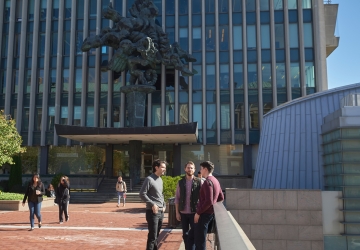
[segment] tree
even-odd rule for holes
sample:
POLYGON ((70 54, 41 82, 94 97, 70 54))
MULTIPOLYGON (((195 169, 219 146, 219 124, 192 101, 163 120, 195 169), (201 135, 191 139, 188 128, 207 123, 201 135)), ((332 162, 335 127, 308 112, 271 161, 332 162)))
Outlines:
POLYGON ((3 110, 1 110, 0 113, 0 166, 6 163, 13 164, 14 164, 12 156, 16 155, 14 154, 25 152, 25 148, 21 147, 22 141, 22 139, 17 130, 15 126, 15 120, 11 119, 10 115, 5 115, 3 110))

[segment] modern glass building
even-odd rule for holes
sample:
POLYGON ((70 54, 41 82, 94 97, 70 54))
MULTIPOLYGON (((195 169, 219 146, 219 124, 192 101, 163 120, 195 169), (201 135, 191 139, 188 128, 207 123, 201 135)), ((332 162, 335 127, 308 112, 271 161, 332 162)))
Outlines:
MULTIPOLYGON (((198 143, 178 143, 164 138, 160 144, 143 144, 142 176, 147 176, 153 158, 166 159, 169 163, 169 174, 178 174, 189 159, 197 164, 204 160, 214 161, 217 175, 251 176, 256 160, 263 116, 273 108, 288 101, 327 89, 326 57, 336 48, 338 40, 334 35, 337 5, 324 6, 321 0, 153 0, 160 11, 156 21, 167 33, 171 43, 176 41, 198 59, 188 65, 199 73, 191 77, 184 77, 176 70, 162 66, 158 68, 158 79, 155 92, 147 96, 145 126, 163 126, 198 122, 198 143), (326 10, 331 6, 335 9, 330 16, 326 10)), ((86 127, 108 127, 119 128, 127 126, 127 113, 124 94, 120 92, 120 87, 127 84, 128 77, 127 73, 115 74, 104 68, 115 51, 107 46, 85 53, 80 50, 83 39, 100 32, 102 28, 112 26, 112 21, 102 18, 101 11, 111 3, 116 10, 124 16, 130 16, 128 11, 134 0, 5 0, 0 3, 0 96, 0 108, 16 120, 18 130, 28 151, 23 156, 24 173, 39 170, 41 174, 51 174, 61 171, 68 174, 98 174, 105 164, 108 176, 128 173, 128 145, 124 143, 85 143, 58 136, 53 124, 72 125, 86 127)))

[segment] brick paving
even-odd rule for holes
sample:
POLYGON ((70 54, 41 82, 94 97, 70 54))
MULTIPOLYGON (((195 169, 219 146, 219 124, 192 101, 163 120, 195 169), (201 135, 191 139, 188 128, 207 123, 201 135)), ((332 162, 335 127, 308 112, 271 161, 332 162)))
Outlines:
MULTIPOLYGON (((125 207, 116 208, 116 203, 106 203, 102 204, 69 204, 69 221, 60 225, 58 222, 58 206, 42 208, 42 229, 38 228, 35 222, 35 231, 28 231, 30 227, 29 222, 29 211, 20 211, 10 212, 0 211, 0 235, 1 249, 64 249, 68 250, 79 249, 117 249, 134 250, 145 249, 148 231, 145 216, 145 205, 142 203, 127 203, 125 207)), ((165 213, 163 229, 159 237, 159 249, 164 250, 176 250, 181 249, 182 237, 180 228, 174 230, 167 228, 167 221, 168 214, 165 213)))

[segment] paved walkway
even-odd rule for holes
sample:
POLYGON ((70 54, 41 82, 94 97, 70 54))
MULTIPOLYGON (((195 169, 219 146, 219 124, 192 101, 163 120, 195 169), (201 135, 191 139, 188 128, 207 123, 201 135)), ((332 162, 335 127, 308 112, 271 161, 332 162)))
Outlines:
MULTIPOLYGON (((106 203, 102 204, 70 204, 69 209, 69 221, 60 225, 58 222, 58 206, 42 208, 42 218, 43 224, 41 229, 38 228, 36 222, 34 231, 28 231, 30 227, 29 222, 29 212, 10 212, 0 211, 0 238, 2 249, 63 249, 67 250, 84 249, 111 249, 140 250, 146 248, 147 232, 148 234, 145 216, 145 207, 144 203, 129 203, 124 207, 117 208, 115 203, 106 203)), ((159 249, 164 250, 174 250, 183 249, 181 229, 168 229, 168 214, 165 213, 164 225, 159 237, 159 249)))

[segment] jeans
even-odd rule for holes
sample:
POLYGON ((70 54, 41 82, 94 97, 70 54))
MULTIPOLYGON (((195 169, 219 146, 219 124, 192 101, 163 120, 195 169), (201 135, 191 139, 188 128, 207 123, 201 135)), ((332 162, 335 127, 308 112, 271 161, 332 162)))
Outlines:
POLYGON ((41 222, 41 203, 42 202, 36 203, 29 201, 28 200, 28 204, 30 212, 30 222, 32 229, 34 226, 34 214, 35 214, 38 220, 38 222, 41 222))
POLYGON ((125 201, 124 192, 117 192, 118 194, 118 206, 120 203, 121 198, 123 198, 123 204, 125 204, 125 201))
POLYGON ((60 201, 59 206, 59 222, 63 222, 63 213, 64 213, 66 221, 67 221, 69 217, 68 213, 68 209, 69 201, 66 202, 60 201))
POLYGON ((186 250, 195 250, 194 235, 194 213, 190 214, 186 214, 180 213, 181 217, 181 221, 183 233, 183 238, 186 250), (189 231, 189 227, 190 225, 190 229, 189 231))
POLYGON ((148 224, 148 230, 149 230, 146 250, 158 250, 157 243, 157 239, 159 235, 162 226, 164 215, 163 211, 158 211, 158 213, 154 214, 152 210, 147 209, 146 212, 146 220, 148 224))
POLYGON ((208 229, 209 224, 214 217, 214 214, 206 214, 204 213, 200 215, 200 217, 198 223, 194 223, 195 236, 195 240, 196 250, 206 250, 206 237, 208 229))

